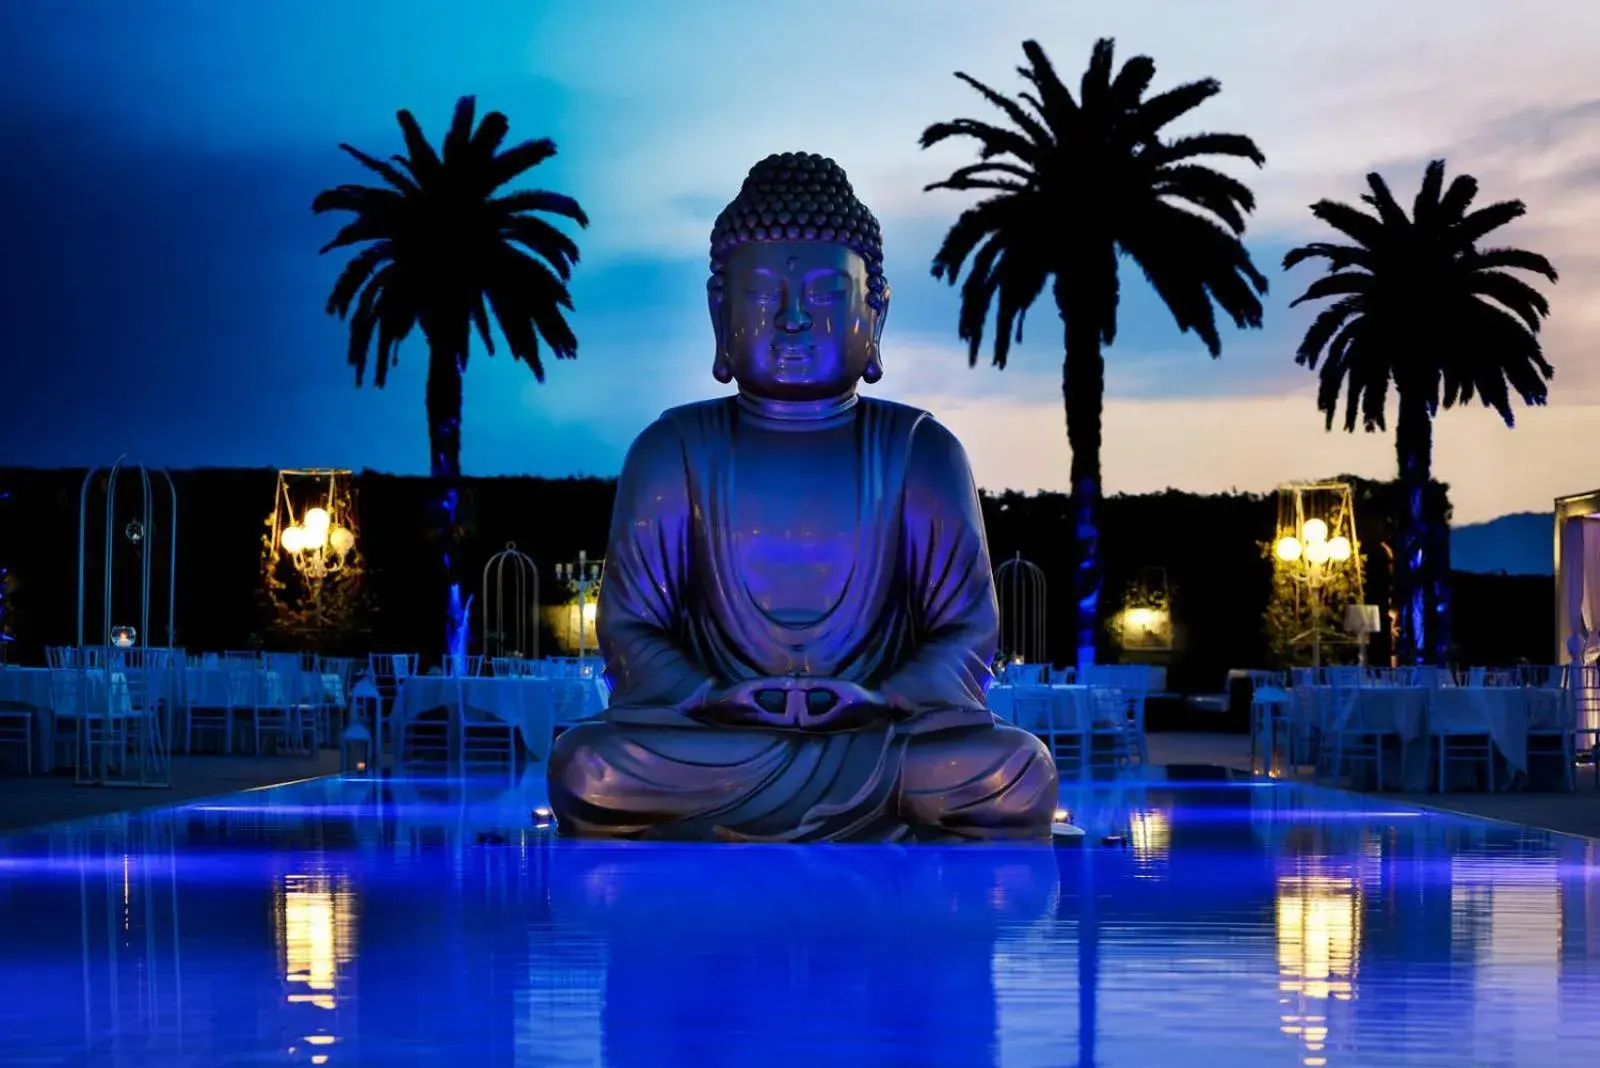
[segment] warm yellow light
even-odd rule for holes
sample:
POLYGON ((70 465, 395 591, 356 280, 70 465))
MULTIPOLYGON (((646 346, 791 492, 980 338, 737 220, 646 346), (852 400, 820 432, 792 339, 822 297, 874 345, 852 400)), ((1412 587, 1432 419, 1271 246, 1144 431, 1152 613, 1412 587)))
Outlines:
POLYGON ((355 539, 352 531, 342 527, 335 526, 328 535, 329 544, 335 553, 342 556, 348 553, 353 547, 355 539))
POLYGON ((1343 562, 1349 560, 1352 554, 1352 548, 1348 539, 1342 536, 1336 536, 1328 541, 1327 545, 1330 559, 1336 562, 1343 562))
POLYGON ((593 623, 597 615, 597 605, 592 602, 583 604, 582 613, 582 617, 585 623, 593 623))
POLYGON ((1278 539, 1275 546, 1275 554, 1280 561, 1293 562, 1301 558, 1302 552, 1301 542, 1293 536, 1285 536, 1278 539))
POLYGON ((327 510, 320 507, 313 507, 306 512, 301 525, 314 538, 319 532, 325 536, 331 524, 331 518, 327 510))
POLYGON ((1137 607, 1126 610, 1126 620, 1128 624, 1137 627, 1147 627, 1155 622, 1156 614, 1152 609, 1145 607, 1137 607))
POLYGON ((283 530, 280 539, 281 546, 286 551, 292 553, 300 553, 306 546, 305 541, 306 533, 300 526, 290 526, 283 530))
POLYGON ((1313 518, 1305 522, 1301 532, 1302 540, 1308 544, 1326 541, 1328 534, 1327 524, 1322 520, 1313 518))
POLYGON ((1305 556, 1308 562, 1314 565, 1320 565, 1328 562, 1331 555, 1331 549, 1329 543, 1325 541, 1309 541, 1305 547, 1305 556))

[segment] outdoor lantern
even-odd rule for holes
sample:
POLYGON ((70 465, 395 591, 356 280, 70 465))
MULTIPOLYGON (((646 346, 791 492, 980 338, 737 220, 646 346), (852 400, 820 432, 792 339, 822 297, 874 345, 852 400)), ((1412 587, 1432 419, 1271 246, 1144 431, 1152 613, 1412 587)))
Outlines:
POLYGON ((1328 530, 1326 524, 1322 519, 1313 518, 1305 521, 1301 532, 1302 540, 1307 544, 1327 541, 1328 530))
POLYGON ((305 547, 305 532, 300 526, 289 526, 281 533, 280 542, 284 550, 293 554, 299 554, 305 547))
POLYGON ((348 528, 335 526, 328 535, 328 544, 336 554, 342 556, 346 554, 353 548, 355 539, 353 534, 348 528))
POLYGON ((114 627, 111 631, 111 642, 116 648, 123 649, 131 648, 137 640, 137 629, 131 626, 123 625, 114 627))
POLYGON ((1328 542, 1324 540, 1309 540, 1305 546, 1305 558, 1311 565, 1321 565, 1327 563, 1331 557, 1331 549, 1328 542))
POLYGON ((1327 541, 1328 558, 1335 562, 1344 562, 1350 560, 1352 553, 1352 548, 1349 540, 1342 536, 1337 536, 1327 541))
POLYGON ((1279 559, 1286 562, 1293 562, 1300 559, 1302 555, 1302 546, 1300 541, 1293 536, 1284 536, 1277 541, 1274 552, 1279 559))

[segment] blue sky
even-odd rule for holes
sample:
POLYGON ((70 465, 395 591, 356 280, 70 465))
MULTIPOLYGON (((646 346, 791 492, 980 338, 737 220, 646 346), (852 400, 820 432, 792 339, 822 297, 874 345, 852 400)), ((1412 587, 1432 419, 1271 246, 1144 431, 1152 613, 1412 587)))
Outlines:
POLYGON ((341 325, 321 308, 340 261, 315 254, 337 223, 308 213, 316 190, 364 176, 335 146, 345 140, 381 156, 400 150, 394 110, 409 107, 436 137, 461 93, 509 114, 514 137, 552 136, 561 154, 533 174, 537 184, 575 194, 593 218, 575 284, 580 360, 553 366, 541 387, 522 366, 477 352, 468 375, 464 464, 470 474, 614 472, 629 439, 664 406, 713 393, 703 285, 709 224, 752 162, 771 151, 812 150, 837 157, 884 223, 893 303, 881 393, 930 407, 964 438, 987 487, 1062 487, 1068 461, 1059 404, 1060 323, 1046 304, 1035 307, 1026 344, 1005 373, 969 368, 954 335, 955 293, 928 277, 927 262, 962 200, 919 189, 967 158, 967 148, 916 149, 923 125, 988 107, 950 76, 957 68, 1012 91, 1022 38, 1035 35, 1072 78, 1098 35, 1158 60, 1157 87, 1214 74, 1225 87, 1190 127, 1252 133, 1270 157, 1265 173, 1243 172, 1262 200, 1248 243, 1273 282, 1266 330, 1227 334, 1220 362, 1175 328, 1131 271, 1109 370, 1105 465, 1110 490, 1253 488, 1345 470, 1385 476, 1394 466, 1387 438, 1324 433, 1311 401, 1312 377, 1291 362, 1299 318, 1285 304, 1311 277, 1278 272, 1282 250, 1318 232, 1305 207, 1320 196, 1354 198, 1368 169, 1382 169, 1405 194, 1434 154, 1481 177, 1487 197, 1527 199, 1531 217, 1513 236, 1553 257, 1563 272, 1548 347, 1558 371, 1554 404, 1509 433, 1480 410, 1441 419, 1437 458, 1464 521, 1548 506, 1551 496, 1592 488, 1600 474, 1568 459, 1572 441, 1597 424, 1600 378, 1585 340, 1600 323, 1600 256, 1591 251, 1600 215, 1600 110, 1590 70, 1600 47, 1600 8, 1564 0, 1347 2, 1338 11, 1263 1, 1082 3, 891 0, 865 8, 842 0, 756 8, 738 2, 294 0, 9 0, 0 7, 0 35, 15 55, 0 71, 0 130, 9 149, 0 187, 8 218, 0 253, 0 358, 10 405, 0 425, 0 463, 103 464, 124 448, 163 464, 336 465, 420 473, 426 465, 421 345, 409 343, 387 390, 353 389, 341 325))

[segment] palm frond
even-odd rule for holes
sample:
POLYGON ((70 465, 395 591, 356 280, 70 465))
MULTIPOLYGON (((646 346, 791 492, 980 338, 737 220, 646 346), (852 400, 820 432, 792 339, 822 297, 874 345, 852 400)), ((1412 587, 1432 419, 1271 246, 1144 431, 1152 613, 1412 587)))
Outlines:
POLYGON ((1526 210, 1522 201, 1514 200, 1492 204, 1464 216, 1454 228, 1454 235, 1462 242, 1473 243, 1495 230, 1523 216, 1526 210))
MULTIPOLYGON (((1212 77, 1178 86, 1145 100, 1138 109, 1138 128, 1141 136, 1154 137, 1166 126, 1220 93, 1222 83, 1212 77)), ((1229 154, 1251 157, 1244 151, 1229 154)))
POLYGON ((342 143, 338 146, 365 167, 380 175, 401 194, 411 194, 417 192, 417 187, 408 176, 389 163, 379 160, 364 153, 349 144, 342 143))

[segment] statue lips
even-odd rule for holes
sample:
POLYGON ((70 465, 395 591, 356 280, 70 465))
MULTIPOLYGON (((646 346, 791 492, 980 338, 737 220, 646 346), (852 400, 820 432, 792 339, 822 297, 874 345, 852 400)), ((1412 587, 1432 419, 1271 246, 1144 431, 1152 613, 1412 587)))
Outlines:
POLYGON ((815 354, 815 347, 808 344, 803 345, 788 344, 773 346, 773 353, 776 359, 776 368, 780 374, 787 373, 803 373, 813 361, 815 354))

